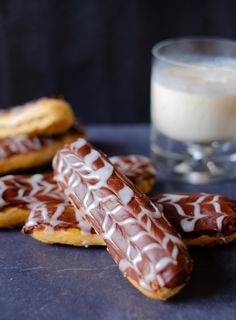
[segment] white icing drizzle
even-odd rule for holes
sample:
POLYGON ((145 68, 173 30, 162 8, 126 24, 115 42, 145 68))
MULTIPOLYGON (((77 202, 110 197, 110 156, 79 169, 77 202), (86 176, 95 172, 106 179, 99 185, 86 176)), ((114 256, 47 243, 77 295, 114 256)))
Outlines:
POLYGON ((203 193, 197 195, 196 200, 191 202, 190 200, 191 194, 177 194, 167 193, 162 195, 162 197, 157 200, 157 204, 161 204, 164 209, 164 204, 170 205, 174 207, 180 218, 181 216, 180 225, 184 232, 192 232, 195 230, 196 224, 199 220, 203 218, 212 217, 213 214, 216 215, 216 223, 218 231, 222 231, 224 218, 228 216, 228 213, 223 212, 220 201, 222 197, 218 195, 215 195, 203 193), (211 211, 207 210, 203 210, 203 206, 209 206, 209 205, 213 206, 211 211), (190 215, 184 208, 184 206, 192 207, 190 215), (181 205, 181 200, 183 202, 181 205))
POLYGON ((0 178, 0 207, 7 206, 17 205, 22 204, 26 204, 29 209, 33 209, 34 207, 39 205, 44 202, 43 198, 50 199, 50 201, 54 201, 61 202, 64 197, 62 193, 58 188, 52 177, 47 181, 48 178, 45 178, 45 175, 41 174, 37 174, 30 176, 15 176, 10 175, 0 178), (7 199, 4 195, 5 191, 7 191, 14 190, 13 195, 7 199), (42 201, 38 200, 42 198, 42 201))
POLYGON ((173 259, 172 259, 168 257, 166 257, 162 258, 160 261, 159 260, 155 266, 155 268, 156 272, 160 272, 161 271, 167 266, 169 265, 167 264, 173 263, 173 259))
POLYGON ((55 227, 56 226, 59 224, 60 224, 59 218, 64 211, 65 210, 65 206, 63 205, 58 205, 56 208, 55 212, 52 216, 50 222, 51 225, 55 227))
POLYGON ((124 204, 128 204, 130 202, 134 195, 133 191, 129 187, 125 186, 120 190, 119 190, 118 194, 120 198, 124 204))
POLYGON ((61 203, 54 204, 50 203, 43 203, 31 210, 30 214, 25 224, 24 229, 25 233, 33 227, 44 225, 47 225, 47 229, 51 228, 52 231, 56 227, 69 228, 71 227, 80 229, 82 232, 91 234, 92 230, 91 226, 84 220, 70 204, 65 202, 61 203), (75 223, 65 219, 61 216, 66 215, 66 211, 70 211, 70 214, 74 214, 75 223), (50 213, 53 212, 53 214, 50 213))
MULTIPOLYGON (((48 214, 46 205, 43 201, 39 201, 39 198, 47 197, 47 204, 53 203, 58 202, 60 206, 62 202, 67 203, 63 193, 57 187, 55 179, 46 179, 44 174, 36 174, 31 176, 18 176, 8 175, 0 178, 0 208, 6 206, 12 206, 13 202, 17 206, 23 202, 28 208, 33 210, 28 219, 27 223, 27 227, 32 227, 44 222, 52 226, 62 223, 58 221, 50 223, 51 218, 48 214), (14 196, 10 197, 10 201, 6 201, 4 197, 4 192, 11 189, 14 189, 14 196), (40 220, 35 220, 35 212, 42 206, 42 214, 40 220), (45 216, 45 222, 43 219, 45 216)), ((91 226, 83 219, 79 213, 75 209, 76 221, 78 222, 77 227, 80 227, 83 232, 91 232, 91 226)), ((79 178, 72 181, 72 188, 76 188, 80 182, 79 178)), ((110 213, 114 214, 120 210, 122 206, 116 206, 110 213)), ((96 160, 97 154, 93 153, 94 157, 91 161, 91 155, 86 160, 91 163, 96 160)), ((117 157, 116 163, 123 162, 123 157, 117 157)), ((64 172, 67 173, 71 170, 68 166, 64 172)), ((136 172, 131 172, 131 176, 137 174, 136 172)), ((139 156, 135 159, 139 162, 139 156)), ((126 156, 127 160, 130 156, 126 156)), ((52 217, 55 221, 55 216, 52 217)), ((60 221, 60 215, 58 219, 60 221)), ((23 138, 23 136, 19 138, 23 138)))
MULTIPOLYGON (((60 227, 65 228, 75 227, 79 229, 88 236, 88 234, 92 235, 94 232, 88 222, 82 218, 78 211, 68 204, 62 192, 57 187, 55 179, 45 179, 45 175, 40 174, 36 174, 32 176, 16 176, 10 175, 0 178, 0 207, 6 206, 10 206, 15 202, 15 206, 20 205, 22 201, 24 202, 31 211, 23 230, 26 232, 38 227, 44 228, 49 231, 54 232, 55 227, 60 228, 60 227), (72 225, 69 220, 65 221, 65 215, 62 220, 61 217, 65 212, 65 210, 73 210, 76 223, 72 225), (10 189, 14 189, 14 197, 11 197, 9 202, 4 200, 4 192, 10 189), (47 196, 47 202, 41 201, 37 198, 47 196), (49 214, 52 210, 56 210, 53 215, 49 214), (51 207, 53 202, 53 208, 51 207)), ((111 210, 111 214, 115 214, 122 208, 119 204, 111 210)), ((76 188, 80 182, 79 178, 72 181, 72 188, 76 188)), ((87 161, 91 163, 96 160, 97 156, 95 152, 93 160, 89 154, 87 161)), ((117 157, 116 163, 123 162, 123 157, 117 157)), ((138 175, 138 172, 129 172, 133 176, 138 175)), ((152 249, 151 244, 146 247, 147 251, 152 249)), ((86 247, 90 244, 85 240, 83 244, 86 247)), ((71 170, 68 166, 64 172, 67 173, 71 170)), ((108 200, 109 196, 105 198, 100 200, 108 200)), ((137 157, 135 161, 139 161, 139 157, 137 157)), ((132 222, 131 220, 125 222, 128 223, 132 222)), ((129 203, 129 198, 125 201, 129 203)))
POLYGON ((55 139, 48 137, 36 137, 38 136, 30 137, 22 135, 20 135, 13 138, 11 138, 0 140, 0 160, 9 158, 9 155, 18 154, 25 154, 31 150, 38 150, 42 149, 45 145, 47 145, 55 143, 55 139), (7 148, 5 147, 7 144, 7 148))
POLYGON ((113 235, 120 229, 125 233, 130 230, 131 234, 125 236, 126 240, 126 250, 125 254, 127 258, 122 259, 118 262, 120 270, 126 275, 129 269, 132 269, 138 276, 139 285, 150 291, 153 291, 150 281, 156 280, 160 286, 165 286, 165 281, 161 272, 171 264, 176 264, 179 250, 179 245, 185 247, 183 243, 177 236, 167 233, 166 229, 162 226, 163 221, 166 224, 158 209, 155 205, 150 203, 150 209, 145 208, 139 202, 140 212, 135 215, 127 205, 134 196, 133 190, 123 182, 123 188, 116 192, 108 183, 109 178, 111 177, 114 171, 114 167, 94 149, 81 160, 77 155, 78 151, 88 143, 83 139, 80 139, 69 147, 61 150, 54 160, 53 165, 57 173, 57 180, 65 193, 73 201, 81 203, 84 214, 93 218, 94 214, 99 214, 99 209, 103 210, 101 227, 103 231, 102 236, 112 244, 113 248, 120 250, 119 245, 114 239, 113 235), (86 195, 82 197, 76 193, 72 186, 72 184, 77 179, 87 187, 86 195), (145 263, 149 263, 149 272, 143 277, 140 268, 144 252, 148 257, 145 263), (163 239, 159 238, 154 234, 152 228, 154 224, 163 233, 163 239), (91 165, 98 159, 103 162, 103 166, 95 171, 91 165), (154 268, 153 263, 156 259, 157 254, 156 250, 165 251, 165 255, 157 261, 154 268), (124 209, 130 214, 127 219, 123 219, 124 209), (172 242, 171 249, 167 249, 167 243, 172 242), (113 202, 115 207, 112 210, 109 204, 113 202), (135 221, 135 229, 131 228, 135 221), (101 190, 106 190, 106 196, 101 190), (119 212, 121 209, 121 217, 119 212), (93 183, 90 182, 92 178, 93 183))
POLYGON ((146 177, 152 178, 154 179, 156 175, 156 171, 155 168, 151 162, 150 159, 144 156, 140 155, 131 155, 127 156, 116 156, 110 157, 110 160, 116 168, 129 178, 139 181, 143 180, 146 177))
POLYGON ((5 179, 4 178, 0 179, 0 206, 2 207, 6 205, 7 205, 7 203, 4 199, 4 193, 7 189, 8 191, 8 187, 5 183, 4 180, 11 179, 12 176, 6 176, 5 179))

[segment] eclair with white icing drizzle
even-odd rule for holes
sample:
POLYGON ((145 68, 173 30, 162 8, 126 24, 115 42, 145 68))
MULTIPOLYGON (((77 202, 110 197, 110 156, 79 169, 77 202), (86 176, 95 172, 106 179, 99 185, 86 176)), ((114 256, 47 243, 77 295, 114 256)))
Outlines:
POLYGON ((162 194, 157 194, 152 197, 152 201, 162 210, 166 218, 181 235, 184 241, 188 245, 196 245, 205 246, 222 244, 230 242, 236 239, 236 201, 220 195, 209 194, 205 193, 166 193, 162 194))
POLYGON ((54 159, 53 164, 56 180, 68 199, 74 206, 103 238, 107 246, 109 252, 121 271, 135 287, 150 298, 165 300, 177 293, 187 282, 191 273, 192 263, 185 245, 179 236, 163 216, 157 207, 150 201, 148 197, 137 190, 130 180, 115 168, 105 155, 99 152, 91 145, 83 139, 79 139, 78 141, 67 146, 58 152, 54 159))
POLYGON ((53 203, 60 203, 66 201, 55 182, 52 173, 46 174, 24 175, 15 176, 13 175, 8 175, 0 178, 0 228, 10 228, 22 226, 27 218, 31 210, 48 202, 53 203))
POLYGON ((71 143, 76 140, 80 137, 84 137, 85 133, 82 127, 79 123, 75 123, 69 130, 64 133, 50 136, 31 136, 21 135, 14 137, 4 139, 0 139, 0 175, 15 171, 36 167, 50 163, 57 150, 61 149, 65 144, 71 143))
POLYGON ((25 169, 41 166, 50 163, 57 150, 61 149, 66 144, 71 143, 81 137, 85 137, 85 130, 75 118, 72 108, 69 103, 63 99, 55 98, 42 98, 37 100, 29 102, 23 105, 4 110, 0 110, 0 175, 25 169))
MULTIPOLYGON (((16 227, 23 225, 31 210, 44 204, 44 208, 43 212, 46 213, 47 208, 51 213, 55 208, 55 203, 64 204, 68 204, 63 193, 59 189, 54 179, 52 174, 35 174, 31 176, 17 175, 10 175, 0 178, 0 228, 16 227), (54 209, 50 209, 50 205, 54 204, 54 209)), ((118 168, 131 179, 142 192, 147 192, 153 185, 155 177, 155 171, 152 164, 148 158, 138 155, 132 155, 130 156, 121 156, 111 157, 110 159, 114 164, 118 168)), ((36 219, 37 223, 33 223, 34 228, 25 228, 25 231, 30 232, 38 229, 42 230, 45 225, 45 230, 48 230, 51 225, 49 222, 51 215, 44 215, 45 219, 36 219)), ((33 211, 29 219, 27 226, 31 224, 35 216, 38 217, 38 213, 33 211)), ((68 219, 72 216, 67 214, 69 211, 65 208, 65 214, 68 219)), ((96 243, 92 240, 91 244, 101 244, 101 239, 96 243)), ((59 219, 62 216, 58 216, 58 225, 61 226, 59 219)), ((79 241, 73 242, 74 245, 78 245, 79 241)), ((71 226, 70 221, 68 221, 67 227, 71 226)), ((78 222, 76 226, 78 230, 80 224, 78 222)), ((52 231, 49 236, 53 236, 52 231)), ((43 238, 47 235, 42 234, 43 238)), ((75 232, 78 234, 79 230, 75 232)), ((68 243, 67 239, 64 240, 68 243)))
POLYGON ((64 202, 60 203, 46 202, 31 210, 30 214, 22 230, 23 233, 31 235, 36 240, 49 244, 60 244, 86 247, 96 245, 105 245, 103 238, 99 236, 86 220, 84 219, 76 209, 65 200, 64 202))
MULTIPOLYGON (((208 194, 170 193, 168 194, 158 194, 152 197, 153 201, 161 210, 166 218, 172 225, 182 236, 183 240, 187 245, 206 246, 218 245, 231 242, 236 238, 236 201, 219 195, 208 194)), ((58 214, 57 205, 54 205, 50 202, 40 205, 31 211, 30 215, 24 227, 23 231, 40 241, 47 243, 57 243, 78 246, 105 245, 102 237, 98 235, 94 236, 94 230, 89 225, 78 213, 65 199, 63 203, 59 203, 60 208, 60 214, 58 214), (83 226, 87 227, 84 230, 83 226)))

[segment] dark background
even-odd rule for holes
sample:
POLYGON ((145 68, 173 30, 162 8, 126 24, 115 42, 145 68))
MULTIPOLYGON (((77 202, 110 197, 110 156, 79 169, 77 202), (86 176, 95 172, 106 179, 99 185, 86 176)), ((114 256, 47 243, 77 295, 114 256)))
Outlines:
POLYGON ((230 0, 171 0, 160 1, 155 0, 24 0, 0 0, 0 104, 2 108, 17 104, 46 95, 62 95, 70 101, 77 113, 85 123, 124 122, 149 122, 149 103, 150 51, 152 46, 157 42, 166 38, 179 36, 202 35, 236 38, 236 0, 230 0))

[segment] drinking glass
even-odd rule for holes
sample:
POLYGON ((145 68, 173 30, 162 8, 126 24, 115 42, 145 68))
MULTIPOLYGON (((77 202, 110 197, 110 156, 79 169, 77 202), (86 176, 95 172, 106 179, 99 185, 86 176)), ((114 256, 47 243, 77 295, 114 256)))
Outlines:
POLYGON ((152 157, 158 168, 160 175, 169 180, 178 180, 196 184, 222 180, 236 177, 236 42, 224 39, 204 38, 181 38, 177 39, 164 41, 154 46, 152 50, 151 95, 151 149, 152 157))

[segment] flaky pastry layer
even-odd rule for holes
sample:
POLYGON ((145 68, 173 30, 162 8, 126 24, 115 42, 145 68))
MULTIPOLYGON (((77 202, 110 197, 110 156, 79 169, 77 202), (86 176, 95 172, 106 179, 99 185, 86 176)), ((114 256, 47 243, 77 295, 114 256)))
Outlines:
POLYGON ((42 98, 38 100, 33 101, 21 106, 12 108, 7 110, 3 110, 0 114, 0 139, 2 139, 20 135, 36 136, 37 135, 50 135, 62 133, 68 130, 72 125, 74 121, 74 115, 71 107, 66 101, 62 99, 50 98, 42 98))

